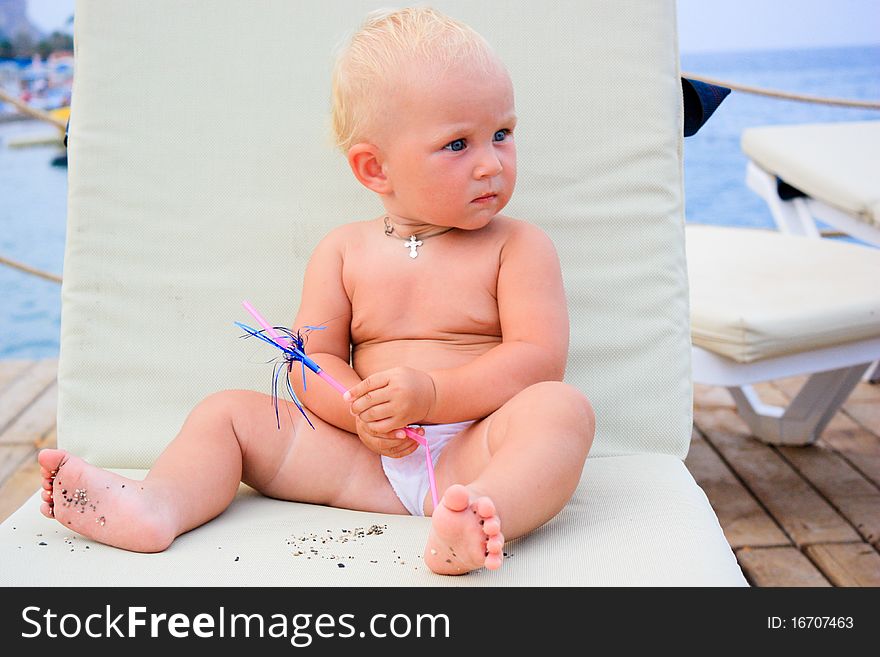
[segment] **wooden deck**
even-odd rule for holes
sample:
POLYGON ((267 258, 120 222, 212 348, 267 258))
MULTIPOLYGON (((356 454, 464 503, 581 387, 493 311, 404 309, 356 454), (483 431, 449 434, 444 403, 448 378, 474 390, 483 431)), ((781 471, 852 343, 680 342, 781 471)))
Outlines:
MULTIPOLYGON (((698 386, 695 392, 695 427, 686 464, 707 495, 749 582, 755 586, 880 586, 880 386, 860 383, 814 448, 770 447, 750 437, 726 389, 698 386)), ((39 488, 39 470, 34 457, 39 449, 55 445, 56 378, 57 360, 38 361, 0 361, 0 522, 7 517, 39 488)), ((786 379, 757 387, 765 401, 782 403, 799 388, 800 380, 786 379)))

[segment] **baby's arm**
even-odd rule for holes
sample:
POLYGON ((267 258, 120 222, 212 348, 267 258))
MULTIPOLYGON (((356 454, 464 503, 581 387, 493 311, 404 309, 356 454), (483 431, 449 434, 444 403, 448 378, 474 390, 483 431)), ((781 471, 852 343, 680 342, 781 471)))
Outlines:
MULTIPOLYGON (((349 364, 350 356, 350 327, 352 315, 350 300, 345 290, 342 277, 344 247, 349 226, 344 226, 333 231, 320 242, 311 257, 304 276, 301 303, 293 326, 299 329, 308 325, 326 327, 309 332, 305 352, 328 374, 346 388, 351 388, 362 380, 349 364)), ((318 380, 308 371, 308 386, 303 387, 301 369, 295 367, 289 377, 292 387, 307 409, 327 422, 356 435, 370 449, 376 453, 397 458, 409 454, 417 448, 417 443, 407 438, 396 438, 384 433, 371 430, 356 416, 351 413, 350 403, 344 400, 335 388, 318 380)))
POLYGON ((436 390, 436 399, 424 422, 447 423, 485 417, 499 408, 516 394, 532 384, 548 380, 559 381, 563 378, 569 343, 569 327, 567 307, 559 262, 554 245, 547 235, 537 227, 523 222, 515 222, 511 235, 501 252, 497 296, 503 343, 462 367, 430 371, 436 390))
MULTIPOLYGON (((361 379, 350 366, 350 327, 352 312, 350 302, 343 285, 342 276, 344 233, 349 228, 343 227, 330 232, 316 247, 307 266, 303 281, 301 303, 293 325, 296 330, 308 325, 325 327, 324 329, 311 331, 308 335, 305 351, 321 368, 348 389, 357 384, 361 379)), ((349 404, 343 401, 339 392, 307 371, 307 385, 304 390, 301 369, 295 366, 289 376, 292 387, 307 408, 327 422, 352 433, 356 433, 355 417, 351 414, 349 404)))

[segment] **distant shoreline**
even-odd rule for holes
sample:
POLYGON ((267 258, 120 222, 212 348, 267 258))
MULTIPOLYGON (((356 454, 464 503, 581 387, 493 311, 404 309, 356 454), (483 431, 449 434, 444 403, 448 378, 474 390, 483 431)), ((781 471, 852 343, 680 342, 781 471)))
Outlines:
POLYGON ((34 121, 37 119, 18 113, 13 114, 4 114, 0 115, 0 123, 9 123, 29 121, 34 121))

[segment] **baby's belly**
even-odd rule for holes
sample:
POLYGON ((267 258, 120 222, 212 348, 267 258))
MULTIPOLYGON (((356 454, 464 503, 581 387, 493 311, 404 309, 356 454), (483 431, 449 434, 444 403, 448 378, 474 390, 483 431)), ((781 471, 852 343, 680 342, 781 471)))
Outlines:
POLYGON ((458 367, 465 365, 501 343, 501 338, 485 336, 473 336, 454 340, 415 340, 411 339, 364 343, 353 347, 352 354, 353 369, 363 378, 380 371, 401 366, 406 366, 425 371, 458 367))

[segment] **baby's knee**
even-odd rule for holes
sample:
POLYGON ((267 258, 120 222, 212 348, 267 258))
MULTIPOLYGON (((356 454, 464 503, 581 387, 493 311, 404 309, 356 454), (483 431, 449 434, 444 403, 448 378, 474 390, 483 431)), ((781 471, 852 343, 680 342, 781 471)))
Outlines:
POLYGON ((243 390, 222 390, 210 394, 201 400, 192 411, 191 415, 218 420, 232 421, 246 411, 254 402, 254 396, 260 394, 253 391, 243 390))
POLYGON ((208 394, 200 403, 210 406, 227 408, 245 406, 253 404, 256 399, 266 397, 261 393, 251 390, 237 389, 227 389, 208 394))
POLYGON ((222 410, 227 409, 236 402, 238 391, 232 390, 223 390, 211 393, 202 399, 196 406, 194 410, 210 413, 216 413, 222 410))
POLYGON ((591 442, 595 429, 595 414, 591 403, 585 394, 577 388, 563 382, 553 381, 537 383, 528 389, 537 397, 535 401, 542 414, 551 414, 560 421, 574 428, 587 439, 591 442))

